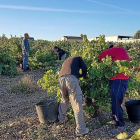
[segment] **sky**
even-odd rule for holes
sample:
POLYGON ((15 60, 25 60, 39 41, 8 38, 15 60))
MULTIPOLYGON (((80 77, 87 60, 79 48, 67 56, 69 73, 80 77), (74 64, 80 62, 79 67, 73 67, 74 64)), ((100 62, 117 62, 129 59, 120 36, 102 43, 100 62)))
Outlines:
POLYGON ((0 0, 0 35, 5 34, 8 38, 11 35, 19 37, 24 35, 24 33, 29 33, 29 36, 33 37, 36 39, 42 39, 46 40, 53 41, 59 40, 62 36, 79 36, 82 34, 86 34, 88 38, 96 37, 100 35, 110 36, 117 35, 122 35, 133 36, 140 28, 140 0, 23 0, 25 1, 17 0, 0 0))

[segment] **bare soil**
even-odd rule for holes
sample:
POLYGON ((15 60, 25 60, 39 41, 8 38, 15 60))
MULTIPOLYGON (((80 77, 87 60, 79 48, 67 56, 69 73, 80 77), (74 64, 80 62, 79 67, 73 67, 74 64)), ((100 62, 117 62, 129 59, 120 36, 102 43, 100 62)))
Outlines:
MULTIPOLYGON (((116 139, 116 135, 113 135, 108 132, 113 126, 112 124, 107 124, 108 121, 111 121, 111 113, 103 108, 98 110, 96 113, 96 116, 93 117, 85 115, 87 119, 86 120, 86 124, 87 126, 90 130, 89 134, 81 137, 76 137, 75 134, 75 124, 71 124, 68 122, 65 124, 61 125, 57 125, 57 123, 44 124, 40 124, 36 111, 35 106, 36 102, 37 103, 42 99, 49 99, 53 97, 49 95, 39 87, 38 88, 37 83, 38 79, 42 78, 45 72, 41 71, 30 71, 28 72, 22 74, 24 75, 20 75, 13 78, 9 78, 8 76, 0 75, 0 140, 74 140, 72 139, 81 140, 112 140, 116 139), (10 91, 10 87, 15 84, 19 82, 23 76, 28 76, 30 75, 34 83, 35 89, 33 93, 24 95, 25 94, 19 94, 11 93, 10 91)), ((126 112, 125 113, 125 120, 127 129, 126 133, 128 134, 129 138, 133 135, 136 130, 140 128, 140 123, 133 123, 129 121, 126 112)), ((124 103, 127 99, 127 97, 124 101, 124 103)))

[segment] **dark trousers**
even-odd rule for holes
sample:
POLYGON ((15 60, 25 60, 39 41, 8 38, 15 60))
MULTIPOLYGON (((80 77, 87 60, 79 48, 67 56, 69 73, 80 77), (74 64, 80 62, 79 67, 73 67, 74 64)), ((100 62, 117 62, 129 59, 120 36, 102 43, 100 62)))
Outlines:
POLYGON ((23 57, 23 71, 26 71, 27 69, 28 57, 28 55, 24 54, 23 57))
POLYGON ((116 126, 120 126, 120 127, 125 125, 123 117, 123 110, 121 106, 121 105, 123 101, 124 96, 128 86, 128 80, 116 79, 117 80, 112 80, 108 81, 110 82, 111 95, 111 99, 112 111, 113 118, 116 122, 116 126))

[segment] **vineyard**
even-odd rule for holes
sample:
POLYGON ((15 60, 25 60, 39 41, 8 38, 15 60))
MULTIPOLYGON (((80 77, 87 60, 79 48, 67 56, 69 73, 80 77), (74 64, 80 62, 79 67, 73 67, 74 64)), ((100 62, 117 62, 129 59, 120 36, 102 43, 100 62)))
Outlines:
MULTIPOLYGON (((97 41, 88 41, 87 36, 82 34, 83 42, 73 41, 74 42, 62 41, 53 41, 39 40, 29 41, 30 47, 30 51, 29 58, 28 67, 30 71, 26 73, 18 70, 22 63, 22 52, 21 47, 22 37, 11 36, 11 38, 7 38, 4 34, 0 38, 0 96, 2 100, 0 103, 0 139, 37 139, 41 140, 50 139, 76 139, 74 135, 75 123, 73 112, 71 108, 68 109, 67 113, 69 120, 68 125, 62 125, 62 128, 61 128, 55 124, 41 125, 38 120, 35 109, 35 104, 44 98, 49 98, 47 99, 55 98, 59 101, 58 75, 61 68, 62 62, 58 60, 58 55, 54 52, 53 47, 57 46, 66 51, 66 57, 75 56, 81 56, 87 66, 88 70, 87 75, 87 79, 80 78, 81 88, 84 95, 84 106, 85 120, 90 129, 90 134, 80 139, 97 139, 101 138, 112 139, 110 138, 116 139, 116 136, 107 134, 106 132, 108 127, 111 127, 111 125, 107 123, 111 120, 110 113, 111 112, 110 101, 109 78, 116 75, 118 73, 123 73, 130 76, 129 80, 128 87, 125 97, 124 102, 131 99, 140 99, 140 69, 139 65, 140 61, 140 42, 132 43, 112 43, 116 46, 121 46, 126 49, 131 61, 130 62, 124 61, 118 61, 112 62, 110 57, 104 58, 100 64, 98 61, 98 57, 103 50, 107 49, 112 42, 105 42, 105 38, 103 34, 97 41), (24 99, 24 103, 21 106, 25 103, 29 108, 26 111, 26 108, 22 108, 21 114, 17 112, 21 109, 20 106, 20 102, 18 109, 14 111, 16 107, 10 97, 16 102, 18 100, 24 99), (8 110, 3 104, 5 104, 13 109, 12 115, 7 116, 8 110), (27 104, 26 101, 30 102, 28 106, 28 102, 27 104), (60 134, 64 131, 64 134, 60 134)), ((127 113, 125 112, 126 123, 129 128, 127 132, 129 138, 134 135, 134 131, 139 130, 139 123, 137 124, 130 122, 127 118, 127 113)), ((140 140, 140 134, 139 137, 140 140)))

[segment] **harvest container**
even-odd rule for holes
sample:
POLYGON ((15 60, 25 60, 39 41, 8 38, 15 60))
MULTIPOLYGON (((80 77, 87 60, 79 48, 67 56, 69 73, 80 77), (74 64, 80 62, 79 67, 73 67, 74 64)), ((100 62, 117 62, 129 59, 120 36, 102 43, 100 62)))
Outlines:
POLYGON ((127 111, 128 117, 131 122, 139 122, 140 120, 140 100, 131 100, 126 102, 125 101, 125 106, 127 111))
POLYGON ((58 108, 59 104, 56 99, 52 100, 48 100, 42 101, 36 104, 36 106, 35 104, 37 113, 40 123, 49 123, 47 122, 51 123, 57 121, 58 112, 58 108))

